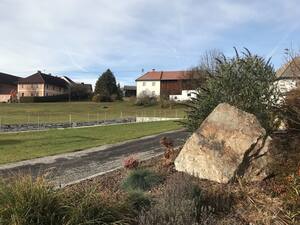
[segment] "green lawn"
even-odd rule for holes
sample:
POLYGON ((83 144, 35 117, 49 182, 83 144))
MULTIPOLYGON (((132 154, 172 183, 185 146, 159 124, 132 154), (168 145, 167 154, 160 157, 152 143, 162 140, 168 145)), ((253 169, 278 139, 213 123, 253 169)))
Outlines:
POLYGON ((54 130, 35 132, 14 133, 6 134, 0 134, 0 164, 18 161, 40 157, 81 150, 92 147, 115 143, 154 134, 160 133, 166 131, 178 129, 181 127, 177 122, 171 121, 164 122, 158 122, 144 123, 121 125, 117 125, 101 127, 82 128, 77 129, 54 130))
POLYGON ((185 108, 181 105, 177 105, 171 109, 169 108, 163 109, 158 105, 147 107, 137 106, 131 101, 125 101, 121 102, 105 103, 83 102, 79 102, 41 103, 26 103, 8 104, 0 103, 0 124, 38 123, 61 122, 67 122, 71 119, 72 122, 79 121, 93 121, 107 119, 111 119, 123 117, 148 116, 175 117, 183 117, 185 108))

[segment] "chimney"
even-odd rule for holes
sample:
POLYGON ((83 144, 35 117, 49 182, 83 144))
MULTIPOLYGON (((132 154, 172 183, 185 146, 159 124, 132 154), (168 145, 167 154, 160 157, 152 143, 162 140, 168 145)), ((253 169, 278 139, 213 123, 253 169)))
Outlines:
POLYGON ((155 69, 152 69, 152 72, 155 72, 155 69))

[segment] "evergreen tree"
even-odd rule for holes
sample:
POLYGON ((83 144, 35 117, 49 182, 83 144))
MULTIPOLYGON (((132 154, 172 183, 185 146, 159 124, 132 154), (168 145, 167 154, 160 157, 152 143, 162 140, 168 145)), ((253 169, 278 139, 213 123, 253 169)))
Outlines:
POLYGON ((113 74, 110 69, 107 69, 98 79, 96 83, 95 90, 95 95, 98 95, 100 101, 111 101, 113 100, 113 96, 118 96, 118 88, 116 82, 115 76, 113 74))
POLYGON ((123 100, 123 94, 122 90, 120 86, 120 83, 118 83, 117 88, 117 100, 123 100))

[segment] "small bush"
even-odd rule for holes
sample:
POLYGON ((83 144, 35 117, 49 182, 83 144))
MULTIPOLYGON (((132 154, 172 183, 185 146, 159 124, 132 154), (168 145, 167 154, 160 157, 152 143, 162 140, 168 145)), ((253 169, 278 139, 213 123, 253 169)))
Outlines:
POLYGON ((216 224, 217 213, 222 213, 232 206, 233 202, 228 198, 228 194, 223 193, 209 194, 203 192, 197 184, 198 180, 197 179, 185 174, 178 174, 173 177, 170 180, 167 184, 165 190, 160 198, 159 198, 157 203, 153 205, 150 209, 141 213, 138 219, 140 225, 152 225, 156 224, 165 225, 200 224, 216 224))
POLYGON ((159 97, 161 98, 160 99, 159 104, 161 108, 168 108, 172 109, 176 104, 176 102, 172 100, 170 100, 168 94, 167 96, 163 95, 159 97))
POLYGON ((286 122, 287 126, 287 128, 292 130, 296 130, 300 131, 300 88, 299 88, 289 92, 286 96, 284 103, 282 107, 283 117, 286 122))
POLYGON ((99 192, 90 188, 86 188, 78 189, 71 191, 65 195, 65 198, 64 198, 67 211, 65 218, 65 224, 72 225, 76 225, 80 224, 84 225, 95 224, 128 224, 129 216, 127 218, 127 210, 123 208, 115 202, 111 202, 109 203, 105 201, 99 192))
POLYGON ((1 184, 0 189, 0 224, 11 225, 58 225, 63 224, 63 218, 65 210, 60 201, 60 194, 54 190, 52 186, 46 183, 42 178, 38 178, 35 182, 31 177, 19 177, 9 184, 1 184))
POLYGON ((123 162, 123 165, 125 169, 135 169, 137 168, 139 164, 139 160, 134 156, 130 156, 126 158, 125 158, 123 162))
POLYGON ((100 102, 100 96, 98 94, 94 94, 96 95, 93 95, 92 100, 94 102, 100 102))
POLYGON ((149 197, 143 192, 139 190, 132 190, 134 191, 129 191, 128 196, 126 200, 126 204, 128 207, 133 209, 139 211, 143 209, 147 209, 150 207, 151 201, 149 197))
POLYGON ((122 184, 122 187, 126 190, 148 190, 154 186, 162 181, 162 177, 159 175, 149 170, 143 169, 139 169, 137 170, 131 171, 127 177, 124 180, 122 184))
POLYGON ((136 105, 141 106, 149 106, 156 105, 157 103, 157 98, 156 96, 152 96, 144 94, 143 94, 139 96, 138 97, 136 101, 136 105))

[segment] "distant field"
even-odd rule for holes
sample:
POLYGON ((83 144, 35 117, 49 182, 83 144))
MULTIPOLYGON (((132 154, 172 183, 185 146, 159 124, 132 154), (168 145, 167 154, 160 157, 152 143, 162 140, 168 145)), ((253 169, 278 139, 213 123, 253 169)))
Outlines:
POLYGON ((7 134, 0 134, 0 164, 19 161, 29 159, 46 156, 69 152, 76 151, 92 147, 115 143, 150 135, 181 128, 179 124, 173 121, 167 121, 165 122, 155 122, 143 123, 97 127, 73 129, 58 130, 54 130, 34 132, 13 133, 7 134))
POLYGON ((70 122, 70 118, 72 122, 81 121, 92 121, 125 117, 146 116, 175 117, 184 117, 184 106, 178 105, 171 109, 170 108, 162 109, 159 105, 148 107, 137 106, 132 102, 124 101, 122 102, 105 103, 83 102, 79 102, 41 103, 30 103, 8 104, 0 104, 0 124, 9 124, 32 123, 70 122))

